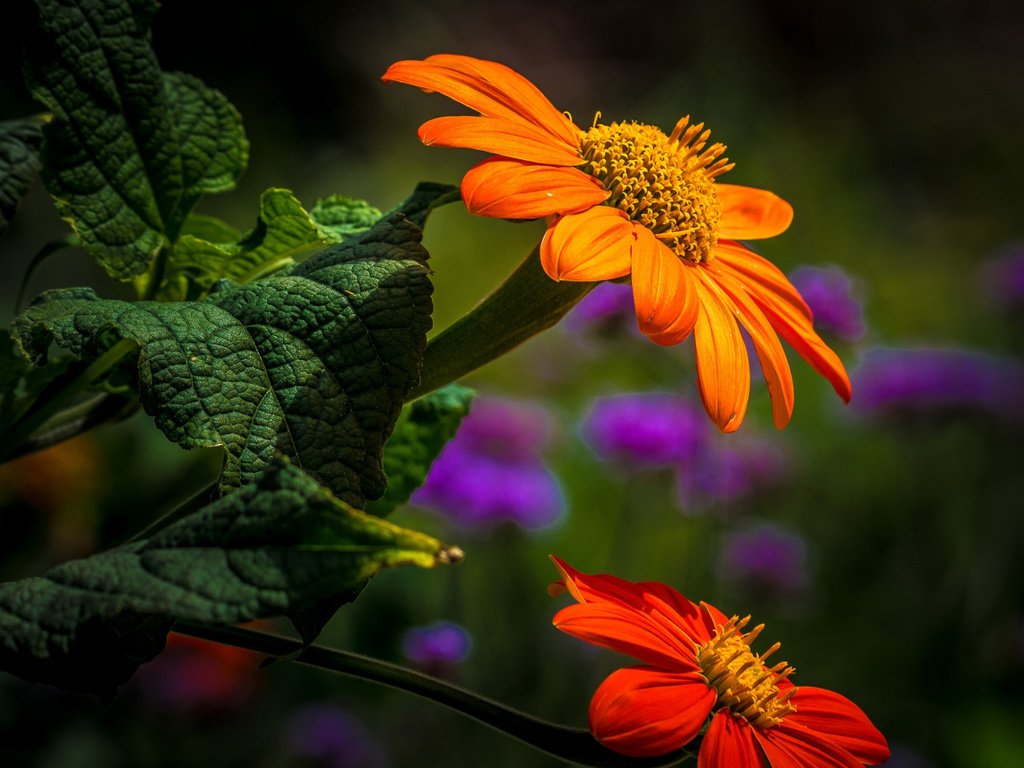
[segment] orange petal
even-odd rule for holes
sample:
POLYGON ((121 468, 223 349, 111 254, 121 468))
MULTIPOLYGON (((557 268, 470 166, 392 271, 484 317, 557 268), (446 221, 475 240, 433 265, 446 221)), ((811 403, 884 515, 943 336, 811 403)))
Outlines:
POLYGON ((714 249, 718 265, 725 265, 731 270, 738 273, 742 281, 753 293, 760 289, 771 292, 790 305, 793 310, 811 320, 812 313, 803 298, 781 270, 772 263, 739 243, 720 240, 714 249))
POLYGON ((605 679, 593 696, 589 711, 590 731, 599 742, 618 753, 634 757, 650 757, 663 755, 681 748, 695 737, 709 715, 718 695, 699 672, 681 673, 668 672, 654 667, 631 667, 618 670, 605 679))
POLYGON ((849 752, 835 742, 822 735, 794 723, 791 718, 786 718, 778 725, 768 729, 754 729, 754 733, 772 768, 862 768, 862 763, 849 752))
POLYGON ((510 219, 531 219, 580 212, 604 202, 610 194, 594 178, 573 168, 540 165, 497 157, 485 160, 468 171, 462 181, 462 196, 469 211, 477 215, 510 219))
POLYGON ((813 329, 810 311, 796 290, 782 274, 772 275, 772 270, 779 271, 773 265, 770 271, 763 266, 769 263, 735 243, 731 245, 728 252, 722 251, 720 242, 716 249, 720 268, 740 280, 753 300, 764 313, 774 329, 821 375, 829 381, 837 393, 845 402, 849 402, 852 392, 849 377, 842 362, 813 329), (741 259, 738 251, 745 251, 741 259))
POLYGON ((729 239, 758 239, 771 237, 782 233, 790 226, 793 216, 793 210, 789 203, 769 191, 744 186, 716 183, 715 187, 721 208, 720 236, 729 239))
POLYGON ((771 399, 775 427, 780 430, 787 425, 792 415, 795 395, 791 371, 784 351, 776 333, 762 311, 750 297, 743 285, 729 274, 717 273, 713 262, 707 272, 738 309, 737 318, 751 336, 765 379, 771 399))
POLYGON ((530 162, 560 166, 575 166, 581 162, 578 152, 570 151, 559 144, 551 141, 550 136, 538 127, 526 123, 498 118, 467 116, 434 118, 421 125, 418 133, 423 144, 475 149, 530 162))
POLYGON ((415 86, 429 92, 438 92, 488 117, 494 117, 532 124, 542 129, 557 143, 569 150, 578 149, 580 130, 544 96, 540 90, 522 75, 499 63, 458 55, 442 54, 429 57, 422 61, 400 61, 391 65, 382 77, 384 82, 399 82, 415 86))
POLYGON ((636 238, 633 225, 623 211, 606 206, 596 206, 586 211, 557 218, 548 228, 541 243, 540 256, 543 268, 552 279, 588 282, 613 279, 625 276, 630 273, 630 249, 636 238))
POLYGON ((694 281, 701 306, 694 332, 699 390, 706 410, 722 432, 734 432, 742 422, 749 398, 750 370, 746 348, 735 316, 736 310, 729 300, 713 288, 714 282, 699 268, 696 272, 701 279, 694 281))
MULTIPOLYGON (((752 727, 745 720, 732 716, 728 710, 720 710, 713 718, 699 750, 697 768, 765 768, 766 764, 762 758, 762 753, 755 740, 752 727)), ((773 763, 772 768, 777 768, 773 763)))
POLYGON ((645 663, 676 672, 693 672, 701 670, 694 653, 694 644, 642 613, 624 606, 607 603, 585 603, 571 605, 559 611, 553 618, 553 625, 558 629, 583 641, 625 654, 645 663))
POLYGON ((875 765, 883 762, 889 758, 890 752, 885 739, 860 708, 850 700, 832 691, 814 687, 800 686, 791 701, 798 711, 786 718, 809 729, 826 735, 866 765, 875 765))
POLYGON ((696 278, 692 267, 686 265, 645 227, 636 226, 637 239, 632 248, 631 259, 632 284, 637 320, 641 331, 655 343, 668 346, 680 343, 692 332, 699 309, 696 290, 693 284, 696 278))

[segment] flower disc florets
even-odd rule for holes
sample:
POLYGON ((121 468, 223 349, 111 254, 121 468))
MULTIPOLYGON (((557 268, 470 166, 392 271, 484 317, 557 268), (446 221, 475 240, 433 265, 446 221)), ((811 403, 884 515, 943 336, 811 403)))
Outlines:
POLYGON ((752 653, 750 644, 762 629, 763 624, 746 634, 740 632, 750 619, 734 618, 721 627, 710 641, 697 649, 697 658, 708 684, 718 692, 718 705, 726 707, 758 728, 768 728, 779 724, 785 716, 797 711, 789 701, 797 689, 793 687, 782 694, 778 686, 794 670, 783 661, 769 668, 764 661, 781 646, 778 642, 762 655, 752 653))
POLYGON ((732 167, 725 158, 720 158, 726 147, 717 143, 705 148, 710 131, 703 130, 703 124, 688 125, 689 117, 684 117, 668 137, 657 127, 638 123, 596 124, 582 136, 581 152, 585 162, 581 169, 599 181, 612 194, 607 203, 624 211, 632 220, 644 225, 681 258, 696 263, 711 261, 717 241, 721 212, 714 184, 715 177, 732 167))

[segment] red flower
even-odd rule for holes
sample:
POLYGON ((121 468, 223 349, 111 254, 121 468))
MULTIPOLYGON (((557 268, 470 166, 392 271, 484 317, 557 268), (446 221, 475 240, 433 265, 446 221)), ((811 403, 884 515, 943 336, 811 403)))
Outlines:
POLYGON ((595 693, 590 706, 590 729, 597 740, 616 752, 635 757, 657 756, 680 749, 697 736, 711 717, 698 754, 698 768, 850 768, 882 763, 890 755, 885 739, 856 705, 839 694, 821 688, 797 687, 787 679, 794 669, 782 661, 770 667, 764 661, 781 646, 777 643, 760 655, 749 647, 764 625, 742 633, 750 618, 727 617, 709 603, 695 605, 671 587, 657 582, 632 583, 609 575, 586 575, 552 556, 563 577, 561 582, 579 603, 559 611, 553 622, 558 629, 585 641, 630 655, 645 664, 618 670, 608 677, 595 693))

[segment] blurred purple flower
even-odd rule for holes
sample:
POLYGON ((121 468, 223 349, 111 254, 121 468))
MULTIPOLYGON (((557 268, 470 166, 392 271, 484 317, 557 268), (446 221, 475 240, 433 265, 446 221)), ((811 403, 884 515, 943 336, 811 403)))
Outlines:
POLYGON ((727 533, 723 539, 719 564, 722 578, 740 587, 748 592, 757 594, 766 593, 778 597, 789 596, 804 589, 808 584, 806 543, 800 535, 775 524, 757 523, 727 533))
POLYGON ((469 633, 461 626, 451 622, 439 621, 432 624, 408 629, 404 634, 402 640, 402 651, 407 659, 419 666, 431 669, 456 665, 465 660, 470 652, 472 642, 469 633))
POLYGON ((591 330, 599 332, 629 329, 638 332, 631 285, 606 281, 599 284, 579 302, 565 318, 563 327, 574 332, 579 332, 591 330))
POLYGON ((867 412, 884 412, 966 407, 987 410, 998 416, 1009 416, 1018 421, 1024 420, 1021 394, 1024 390, 1024 364, 1015 359, 973 350, 952 348, 877 348, 868 352, 852 375, 854 394, 852 403, 857 409, 867 412))
POLYGON ((1001 308, 1024 308, 1024 242, 1010 247, 983 263, 980 273, 980 283, 985 294, 1001 308))
POLYGON ((761 438, 750 436, 721 435, 716 437, 694 461, 678 465, 679 497, 685 511, 716 503, 731 502, 749 495, 756 490, 774 485, 788 474, 789 456, 777 438, 761 438))
POLYGON ((528 529, 540 528, 556 522, 566 507, 559 482, 545 465, 540 455, 551 431, 547 413, 538 407, 508 400, 482 398, 477 399, 454 439, 448 443, 431 468, 425 483, 412 497, 413 503, 439 511, 458 524, 473 526, 503 521, 512 521, 528 529))
POLYGON ((907 745, 898 743, 891 743, 891 755, 889 759, 879 765, 879 768, 934 768, 934 763, 925 757, 916 750, 907 745))
POLYGON ((814 326, 819 331, 847 341, 856 341, 865 334, 863 307, 856 296, 856 282, 838 266, 820 267, 805 266, 794 270, 789 278, 812 310, 814 318, 814 326))
POLYGON ((653 392, 596 398, 582 426, 582 436, 598 456, 604 460, 624 462, 636 466, 667 466, 690 461, 704 448, 710 432, 704 411, 687 399, 666 393, 653 392))
POLYGON ((349 712, 335 705, 317 703, 304 706, 295 711, 290 717, 286 733, 287 745, 291 754, 297 758, 312 762, 325 768, 382 768, 387 762, 381 745, 372 738, 361 721, 349 712))

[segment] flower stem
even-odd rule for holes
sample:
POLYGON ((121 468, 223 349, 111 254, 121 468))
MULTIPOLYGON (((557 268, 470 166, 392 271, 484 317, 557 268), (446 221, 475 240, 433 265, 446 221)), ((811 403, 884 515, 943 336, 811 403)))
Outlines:
POLYGON ((453 381, 510 351, 528 339, 555 324, 594 287, 596 283, 556 281, 547 276, 540 263, 538 247, 534 249, 502 284, 466 315, 432 339, 426 347, 420 384, 406 399, 413 400, 453 381))
POLYGON ((680 750, 665 756, 641 759, 627 757, 603 747, 587 730, 571 728, 539 719, 439 679, 393 664, 369 657, 314 645, 305 646, 299 641, 277 635, 240 627, 221 626, 178 621, 174 631, 194 637, 244 648, 279 659, 293 661, 379 683, 424 697, 454 709, 552 756, 580 765, 598 768, 655 768, 674 764, 691 755, 690 751, 680 750))

